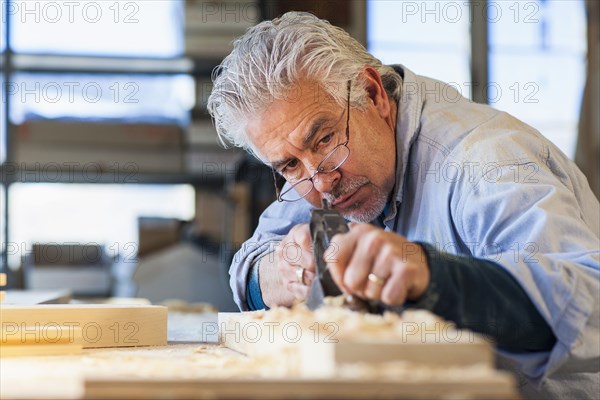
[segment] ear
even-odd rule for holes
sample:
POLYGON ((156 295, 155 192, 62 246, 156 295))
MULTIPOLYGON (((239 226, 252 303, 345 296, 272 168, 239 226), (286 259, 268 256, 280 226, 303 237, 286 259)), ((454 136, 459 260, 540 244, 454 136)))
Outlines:
POLYGON ((383 86, 380 74, 373 68, 367 65, 362 72, 362 75, 367 93, 368 97, 371 101, 381 117, 386 119, 391 117, 391 105, 387 94, 383 86))

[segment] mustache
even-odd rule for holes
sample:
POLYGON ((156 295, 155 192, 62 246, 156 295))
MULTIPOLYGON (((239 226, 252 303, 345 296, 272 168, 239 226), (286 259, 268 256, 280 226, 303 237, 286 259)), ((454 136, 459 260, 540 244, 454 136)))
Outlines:
POLYGON ((341 181, 333 188, 331 192, 325 193, 322 194, 323 198, 327 200, 329 203, 333 203, 337 199, 346 195, 369 183, 369 179, 365 177, 361 177, 351 180, 341 181))

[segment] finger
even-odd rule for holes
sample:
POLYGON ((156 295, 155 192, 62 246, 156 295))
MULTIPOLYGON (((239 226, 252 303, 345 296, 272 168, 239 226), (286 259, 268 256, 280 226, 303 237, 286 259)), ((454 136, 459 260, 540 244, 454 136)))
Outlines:
POLYGON ((427 289, 430 283, 430 271, 427 258, 421 245, 415 243, 407 242, 404 248, 403 256, 405 256, 406 264, 411 270, 411 278, 410 285, 408 285, 407 299, 412 300, 418 299, 427 289))
POLYGON ((335 255, 328 255, 328 257, 332 262, 330 266, 334 280, 338 286, 346 293, 350 293, 351 291, 344 282, 346 270, 356 250, 356 247, 363 236, 375 228, 368 224, 364 224, 352 223, 349 233, 335 235, 332 239, 328 251, 332 252, 335 251, 335 255))
POLYGON ((315 262, 314 255, 312 251, 312 250, 303 249, 303 251, 301 259, 301 266, 312 273, 314 273, 315 269, 315 262))
POLYGON ((405 303, 408 291, 408 288, 412 278, 412 271, 404 265, 397 265, 392 269, 392 274, 385 284, 381 294, 381 301, 388 305, 401 305, 405 303))
MULTIPOLYGON (((386 284, 380 298, 384 303, 392 305, 401 305, 409 299, 414 300, 418 299, 428 288, 430 281, 430 274, 428 265, 421 246, 410 242, 403 242, 399 254, 398 251, 391 253, 391 259, 389 263, 392 267, 391 271, 392 275, 386 284)), ((393 248, 398 250, 398 247, 393 248)))
POLYGON ((350 291, 363 297, 365 296, 364 290, 368 282, 368 275, 371 271, 382 246, 383 246, 383 239, 377 229, 363 229, 357 244, 343 276, 344 284, 350 291))
POLYGON ((306 286, 311 286, 313 281, 315 277, 315 273, 311 271, 305 269, 304 276, 304 280, 303 284, 306 286))
POLYGON ((332 277, 337 286, 343 291, 347 293, 348 291, 343 284, 343 278, 344 272, 354 250, 356 243, 357 237, 350 232, 342 234, 337 234, 331 239, 329 248, 325 251, 324 258, 332 277))
POLYGON ((314 271, 315 269, 314 259, 311 239, 310 238, 310 230, 308 224, 302 224, 294 227, 290 232, 287 237, 289 241, 283 245, 282 256, 287 263, 291 265, 298 265, 310 271, 314 271))
POLYGON ((292 240, 303 248, 307 250, 312 251, 312 245, 310 233, 310 229, 308 224, 300 224, 293 227, 290 231, 288 235, 292 240))
POLYGON ((362 293, 364 298, 372 300, 381 300, 382 293, 384 285, 387 281, 382 276, 376 275, 377 278, 381 278, 383 282, 368 280, 362 293))
POLYGON ((367 281, 364 290, 364 296, 369 299, 376 300, 380 300, 382 294, 383 288, 391 275, 394 264, 397 260, 395 259, 396 253, 392 244, 386 243, 378 250, 376 258, 370 273, 374 274, 375 278, 371 279, 367 275, 367 281))
POLYGON ((309 271, 315 271, 315 264, 314 257, 311 251, 301 248, 297 243, 289 242, 281 247, 280 253, 280 259, 284 262, 280 263, 284 268, 297 267, 301 267, 309 271))
MULTIPOLYGON (((298 275, 297 269, 303 267, 296 266, 292 267, 286 267, 280 269, 280 275, 282 278, 282 283, 286 284, 289 282, 295 283, 299 283, 298 280, 298 275)), ((311 271, 304 269, 303 274, 303 284, 307 286, 311 286, 313 279, 314 281, 315 274, 311 271)))

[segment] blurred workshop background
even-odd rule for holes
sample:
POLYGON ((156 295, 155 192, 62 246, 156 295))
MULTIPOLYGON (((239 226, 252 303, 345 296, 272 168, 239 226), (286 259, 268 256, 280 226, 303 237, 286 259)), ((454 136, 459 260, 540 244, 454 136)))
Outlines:
POLYGON ((228 266, 235 251, 251 234, 263 209, 275 198, 271 171, 240 151, 221 148, 206 109, 213 68, 230 52, 232 40, 252 25, 290 10, 308 10, 347 30, 385 63, 402 63, 414 71, 451 83, 465 96, 509 112, 540 130, 582 167, 598 197, 599 185, 599 2, 576 0, 485 1, 269 0, 2 1, 1 53, 2 77, 2 106, 0 110, 0 224, 2 269, 9 273, 9 287, 42 290, 69 289, 77 296, 140 296, 157 303, 173 297, 190 302, 209 302, 225 312, 234 308, 228 283, 228 266))

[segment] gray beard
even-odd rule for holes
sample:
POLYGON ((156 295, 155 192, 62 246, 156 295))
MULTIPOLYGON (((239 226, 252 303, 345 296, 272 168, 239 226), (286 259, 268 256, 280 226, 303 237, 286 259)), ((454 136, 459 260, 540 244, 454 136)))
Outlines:
MULTIPOLYGON (((378 187, 376 191, 367 202, 360 204, 359 203, 353 204, 345 210, 339 210, 345 218, 353 222, 367 223, 372 221, 378 217, 383 211, 387 202, 387 194, 383 193, 378 187)), ((354 191, 363 186, 371 184, 367 177, 362 177, 355 180, 338 184, 331 192, 322 195, 328 202, 333 203, 336 199, 354 191)))

